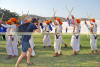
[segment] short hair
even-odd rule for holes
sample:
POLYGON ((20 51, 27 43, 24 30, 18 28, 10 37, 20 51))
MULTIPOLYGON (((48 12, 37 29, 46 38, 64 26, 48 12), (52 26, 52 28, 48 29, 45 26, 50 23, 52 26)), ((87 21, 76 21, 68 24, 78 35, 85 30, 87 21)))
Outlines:
POLYGON ((38 23, 38 20, 35 18, 33 18, 31 22, 34 23, 38 23))

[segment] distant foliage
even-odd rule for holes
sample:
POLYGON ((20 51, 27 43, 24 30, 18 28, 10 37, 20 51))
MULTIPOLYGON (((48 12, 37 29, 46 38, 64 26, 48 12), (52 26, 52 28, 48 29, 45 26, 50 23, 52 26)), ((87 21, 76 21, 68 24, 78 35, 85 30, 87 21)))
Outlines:
POLYGON ((8 19, 12 17, 18 18, 19 15, 16 13, 15 12, 12 12, 10 10, 2 9, 0 8, 0 18, 2 18, 3 21, 7 21, 8 19), (3 17, 3 18, 2 17, 3 17))

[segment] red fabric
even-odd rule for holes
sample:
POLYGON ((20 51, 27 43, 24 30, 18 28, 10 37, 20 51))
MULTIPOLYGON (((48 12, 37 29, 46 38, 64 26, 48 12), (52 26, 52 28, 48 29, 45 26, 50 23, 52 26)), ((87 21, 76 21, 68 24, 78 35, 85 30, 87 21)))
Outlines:
POLYGON ((80 23, 80 19, 76 19, 76 21, 79 25, 80 23))
POLYGON ((76 20, 72 19, 72 24, 75 25, 75 21, 76 20))
POLYGON ((9 20, 5 23, 8 24, 12 23, 11 22, 11 20, 9 20))
POLYGON ((95 19, 91 19, 92 22, 95 22, 95 19))
POLYGON ((61 26, 63 24, 60 18, 56 18, 56 19, 59 23, 61 26))
POLYGON ((75 25, 73 25, 74 29, 73 28, 73 32, 75 32, 75 25))
POLYGON ((91 32, 93 32, 93 29, 94 25, 91 25, 91 32))

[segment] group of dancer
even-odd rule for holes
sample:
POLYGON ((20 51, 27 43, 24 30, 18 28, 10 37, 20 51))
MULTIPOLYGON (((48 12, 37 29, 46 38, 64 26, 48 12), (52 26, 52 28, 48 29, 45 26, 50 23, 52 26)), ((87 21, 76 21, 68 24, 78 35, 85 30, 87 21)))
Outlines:
MULTIPOLYGON (((66 48, 67 46, 67 45, 64 41, 62 37, 62 24, 63 24, 60 18, 53 18, 56 19, 52 22, 53 21, 48 20, 42 24, 44 24, 43 33, 44 31, 44 40, 43 38, 44 47, 45 49, 45 45, 48 44, 48 46, 52 46, 49 44, 51 44, 50 35, 50 31, 52 31, 51 27, 50 26, 50 25, 55 28, 55 32, 54 36, 55 34, 54 47, 55 53, 54 57, 62 55, 61 49, 61 45, 64 44, 66 48)), ((77 19, 73 16, 71 16, 71 19, 67 18, 67 23, 68 21, 69 25, 73 27, 72 37, 71 40, 70 44, 73 50, 73 55, 78 55, 79 54, 81 45, 80 44, 80 39, 81 25, 80 26, 81 20, 79 19, 77 19)), ((86 19, 84 22, 86 26, 90 32, 90 42, 91 50, 91 54, 98 54, 99 52, 97 48, 97 25, 95 21, 95 19, 89 19, 88 21, 91 23, 87 23, 86 19)))
MULTIPOLYGON (((15 18, 11 18, 5 23, 7 24, 2 24, 0 21, 0 26, 3 27, 7 28, 6 34, 6 38, 7 42, 6 49, 8 55, 10 59, 14 57, 18 56, 18 42, 19 44, 18 37, 16 31, 16 28, 18 28, 18 31, 17 32, 25 32, 23 33, 27 32, 31 34, 23 35, 21 36, 20 41, 22 48, 21 54, 18 59, 16 63, 15 67, 19 67, 19 65, 22 59, 26 56, 27 56, 27 65, 33 65, 30 60, 31 56, 35 56, 35 52, 34 49, 35 45, 33 39, 32 32, 33 32, 37 29, 38 29, 39 26, 38 26, 40 23, 40 26, 42 30, 44 35, 43 42, 43 47, 46 48, 46 46, 51 47, 51 43, 50 32, 54 29, 52 28, 53 26, 55 31, 54 36, 54 50, 55 52, 54 57, 56 57, 62 55, 61 46, 63 43, 66 48, 68 46, 64 41, 62 37, 62 27, 63 29, 62 24, 63 24, 62 20, 58 17, 54 17, 53 21, 52 19, 51 21, 50 19, 39 23, 38 21, 36 18, 30 19, 32 20, 26 19, 24 21, 25 23, 18 26, 17 23, 17 19, 15 18), (20 30, 21 29, 23 30, 20 30)), ((69 25, 73 27, 72 37, 71 40, 70 44, 73 50, 73 55, 78 55, 80 51, 80 38, 81 24, 80 26, 81 20, 76 18, 73 16, 70 17, 72 18, 67 18, 67 21, 69 25)), ((97 48, 97 25, 95 21, 95 19, 89 19, 89 22, 91 23, 87 23, 86 19, 84 22, 86 26, 90 32, 90 42, 91 50, 91 54, 99 54, 99 52, 97 48)))

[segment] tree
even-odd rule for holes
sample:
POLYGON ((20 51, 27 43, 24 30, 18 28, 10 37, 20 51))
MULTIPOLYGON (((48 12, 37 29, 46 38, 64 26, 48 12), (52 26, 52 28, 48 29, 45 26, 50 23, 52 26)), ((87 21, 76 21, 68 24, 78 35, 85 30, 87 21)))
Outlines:
POLYGON ((2 9, 0 7, 0 18, 2 18, 2 21, 6 21, 10 19, 8 18, 14 17, 18 19, 18 15, 19 16, 16 12, 10 12, 10 10, 2 9))

